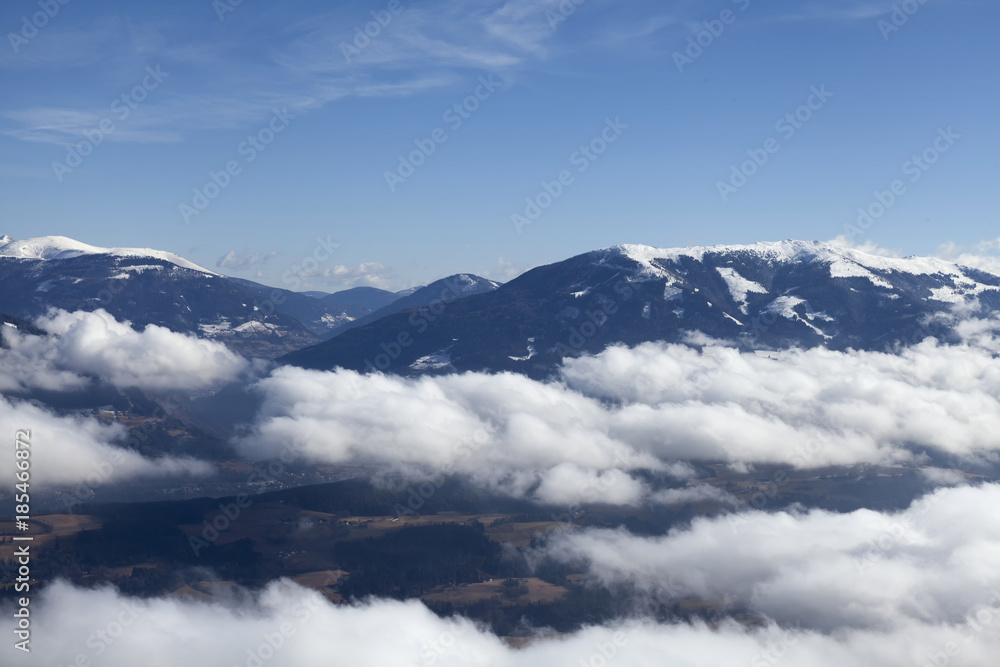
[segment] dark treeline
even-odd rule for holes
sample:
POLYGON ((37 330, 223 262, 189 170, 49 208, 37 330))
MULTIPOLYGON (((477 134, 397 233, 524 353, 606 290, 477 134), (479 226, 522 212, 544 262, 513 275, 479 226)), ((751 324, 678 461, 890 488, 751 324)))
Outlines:
POLYGON ((480 582, 485 577, 499 577, 524 571, 510 562, 504 562, 501 545, 487 538, 483 525, 475 521, 468 525, 442 524, 405 528, 378 538, 339 542, 334 545, 338 565, 352 574, 340 586, 340 593, 349 597, 381 596, 401 599, 420 596, 437 586, 480 582))

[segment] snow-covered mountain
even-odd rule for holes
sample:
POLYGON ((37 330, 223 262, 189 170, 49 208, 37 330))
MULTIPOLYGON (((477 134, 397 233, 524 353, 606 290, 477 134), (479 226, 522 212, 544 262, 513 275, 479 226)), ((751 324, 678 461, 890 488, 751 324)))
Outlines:
MULTIPOLYGON (((221 340, 246 355, 272 357, 318 341, 320 337, 301 322, 285 313, 268 294, 275 290, 258 285, 251 288, 235 280, 208 270, 170 252, 133 248, 100 248, 59 236, 14 240, 4 236, 0 241, 0 310, 30 321, 54 307, 69 310, 95 310, 102 307, 120 320, 128 320, 138 326, 157 324, 173 330, 221 340)), ((276 290, 282 295, 309 299, 284 290, 276 290)))
POLYGON ((435 313, 426 308, 413 308, 346 331, 331 340, 285 357, 287 363, 318 368, 343 367, 404 373, 457 370, 507 370, 544 376, 565 356, 597 352, 614 343, 636 344, 651 340, 688 341, 697 333, 755 348, 813 347, 880 349, 897 344, 910 344, 931 335, 947 338, 950 332, 927 318, 973 298, 990 310, 1000 307, 1000 277, 935 258, 891 258, 822 242, 787 241, 747 245, 662 249, 639 245, 622 245, 595 251, 530 271, 491 292, 456 301, 435 313))
POLYGON ((429 307, 439 302, 443 305, 462 298, 494 291, 500 287, 500 283, 472 274, 456 274, 433 282, 428 285, 408 290, 386 305, 340 327, 333 335, 338 336, 352 329, 366 325, 393 314, 418 308, 429 307))
POLYGON ((459 276, 425 287, 394 293, 365 287, 319 298, 218 274, 167 251, 136 248, 100 248, 58 235, 19 240, 0 235, 0 312, 30 321, 54 307, 72 311, 104 309, 120 320, 128 320, 140 327, 152 324, 221 341, 244 355, 270 358, 314 344, 381 308, 384 314, 395 312, 391 304, 402 299, 401 308, 427 304, 447 280, 462 296, 497 287, 497 283, 473 276, 459 276))
POLYGON ((85 256, 103 255, 127 258, 150 258, 167 262, 180 267, 212 275, 218 275, 191 262, 173 253, 145 248, 103 248, 90 245, 62 236, 51 236, 18 240, 3 234, 0 238, 0 256, 21 259, 63 260, 85 256))
POLYGON ((876 349, 915 342, 931 335, 949 338, 947 326, 928 317, 974 299, 988 309, 1000 308, 1000 276, 933 258, 892 258, 827 243, 794 241, 746 245, 667 249, 621 244, 534 269, 504 285, 469 274, 458 274, 406 293, 354 294, 328 298, 295 293, 217 274, 169 252, 147 249, 95 247, 59 236, 16 241, 0 236, 0 311, 29 322, 52 308, 92 310, 101 308, 138 326, 153 324, 218 340, 249 356, 284 357, 286 362, 316 368, 342 367, 405 373, 439 372, 473 369, 548 375, 564 356, 598 352, 613 343, 636 344, 650 340, 689 341, 705 335, 749 347, 769 349, 789 346, 876 349))

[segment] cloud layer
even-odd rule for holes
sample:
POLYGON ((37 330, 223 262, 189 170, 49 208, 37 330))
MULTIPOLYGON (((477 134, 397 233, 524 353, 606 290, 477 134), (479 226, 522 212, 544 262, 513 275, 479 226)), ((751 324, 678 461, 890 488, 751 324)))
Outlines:
MULTIPOLYGON (((2 327, 3 340, 8 349, 0 349, 0 393, 30 395, 33 390, 81 392, 95 387, 95 378, 121 389, 134 388, 154 392, 178 390, 197 391, 213 388, 230 381, 248 369, 247 362, 218 343, 201 340, 152 325, 139 332, 126 322, 119 322, 102 309, 95 312, 54 311, 36 323, 48 336, 26 335, 11 327, 2 327)), ((89 499, 90 488, 137 478, 148 477, 207 475, 213 471, 209 464, 189 458, 149 458, 123 446, 127 433, 121 425, 104 423, 91 416, 57 414, 31 402, 9 400, 0 395, 0 431, 12 437, 17 430, 30 430, 34 444, 31 457, 33 488, 51 490, 64 486, 81 490, 74 496, 82 500, 89 499)), ((14 457, 0 457, 0 475, 13 481, 14 457)))
POLYGON ((903 512, 883 513, 865 509, 845 514, 816 510, 801 513, 752 511, 719 517, 695 519, 689 529, 673 531, 661 538, 645 538, 614 530, 565 531, 556 535, 542 552, 560 561, 586 563, 593 577, 605 585, 626 584, 645 594, 667 601, 697 596, 736 609, 749 609, 787 627, 798 626, 828 633, 850 628, 889 632, 908 622, 961 625, 988 603, 996 609, 996 630, 1000 630, 1000 573, 995 566, 1000 550, 1000 513, 990 510, 1000 504, 1000 485, 988 485, 941 489, 918 500, 903 512))
MULTIPOLYGON (((1000 453, 1000 364, 994 357, 996 321, 966 321, 967 344, 946 346, 931 339, 897 354, 816 349, 754 354, 719 345, 699 349, 677 344, 644 344, 635 348, 613 347, 598 355, 566 360, 559 382, 540 382, 516 375, 472 373, 415 379, 347 371, 317 372, 288 367, 279 369, 256 386, 265 399, 252 433, 238 443, 248 457, 269 458, 287 446, 307 460, 334 463, 362 461, 400 467, 416 466, 465 475, 488 487, 548 502, 567 503, 599 499, 616 504, 633 504, 651 499, 668 500, 672 494, 658 496, 633 473, 640 470, 668 472, 680 461, 721 461, 736 465, 769 464, 806 469, 835 465, 949 462, 990 465, 1000 453)), ((699 486, 686 496, 704 496, 711 491, 699 486)))
POLYGON ((126 599, 109 590, 82 590, 59 582, 49 588, 32 610, 32 655, 21 653, 6 642, 1 650, 6 665, 71 664, 80 656, 104 667, 140 664, 156 667, 238 665, 280 667, 344 664, 392 665, 402 667, 489 665, 497 667, 548 667, 557 664, 711 667, 728 664, 774 665, 780 662, 801 667, 839 667, 846 664, 909 667, 961 655, 961 664, 975 667, 993 665, 1000 645, 996 631, 1000 618, 965 636, 953 625, 902 620, 890 631, 848 630, 832 635, 808 631, 790 631, 774 625, 752 631, 728 621, 714 628, 699 624, 658 625, 647 621, 625 621, 606 627, 591 627, 566 636, 538 639, 517 650, 465 620, 438 618, 417 602, 376 601, 348 606, 332 606, 315 593, 284 581, 272 583, 255 601, 204 602, 166 598, 143 601, 126 599))

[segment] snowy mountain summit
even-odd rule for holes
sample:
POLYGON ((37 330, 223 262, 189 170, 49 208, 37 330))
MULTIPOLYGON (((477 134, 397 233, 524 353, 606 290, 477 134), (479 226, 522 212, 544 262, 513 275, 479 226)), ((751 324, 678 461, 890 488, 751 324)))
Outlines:
POLYGON ((218 275, 173 253, 145 248, 105 248, 89 245, 64 236, 49 236, 17 240, 3 234, 0 238, 0 257, 40 260, 64 260, 90 255, 104 255, 125 258, 148 258, 168 262, 179 267, 213 275, 218 275))
POLYGON ((227 277, 206 269, 171 252, 145 248, 97 247, 62 236, 49 236, 16 240, 6 236, 0 239, 0 279, 6 288, 0 296, 0 311, 30 322, 52 308, 60 308, 68 311, 104 309, 119 320, 128 320, 140 328, 153 323, 175 331, 220 339, 246 354, 275 355, 315 341, 316 337, 299 322, 264 304, 256 292, 227 277))
POLYGON ((997 290, 997 276, 932 257, 911 257, 901 258, 874 254, 834 243, 787 240, 780 242, 765 242, 748 245, 724 245, 667 249, 660 249, 642 245, 622 245, 607 249, 610 254, 618 253, 640 265, 643 273, 653 278, 677 278, 677 268, 694 263, 713 266, 727 284, 735 301, 744 302, 747 293, 770 294, 769 290, 740 274, 734 267, 741 265, 753 272, 768 267, 777 271, 779 267, 808 266, 818 271, 827 271, 830 279, 863 278, 874 287, 894 291, 897 282, 920 277, 937 283, 925 297, 933 300, 956 303, 984 292, 997 290))
POLYGON ((423 305, 435 299, 450 301, 497 289, 498 283, 470 274, 459 274, 403 294, 374 290, 382 305, 366 307, 361 302, 374 297, 366 292, 323 295, 318 298, 213 272, 170 252, 146 248, 97 247, 59 235, 17 240, 0 235, 0 280, 6 289, 0 294, 0 312, 30 323, 53 307, 71 311, 104 309, 119 320, 127 320, 140 327, 152 324, 201 337, 218 340, 247 356, 274 357, 312 344, 380 310, 383 314, 423 305))
POLYGON ((747 349, 807 348, 811 347, 885 349, 914 343, 927 337, 954 338, 943 317, 958 304, 977 303, 988 311, 1000 309, 1000 276, 933 258, 883 256, 832 243, 791 241, 669 249, 625 244, 591 252, 532 270, 487 294, 454 304, 435 321, 417 314, 387 317, 285 358, 288 363, 316 368, 375 368, 403 373, 426 372, 419 359, 447 353, 451 370, 506 370, 542 376, 552 372, 565 357, 601 351, 612 344, 633 345, 649 341, 688 342, 711 339, 726 341, 747 349), (400 331, 409 331, 413 322, 420 323, 419 338, 389 363, 377 345, 400 331))

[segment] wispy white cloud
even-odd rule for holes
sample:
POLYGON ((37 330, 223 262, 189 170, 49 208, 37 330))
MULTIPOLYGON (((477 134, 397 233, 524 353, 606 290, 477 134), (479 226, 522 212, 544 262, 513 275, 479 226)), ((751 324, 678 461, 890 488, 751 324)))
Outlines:
POLYGON ((276 251, 262 254, 259 250, 252 253, 246 252, 242 252, 232 249, 217 260, 216 267, 239 271, 243 271, 251 269, 257 269, 265 264, 278 255, 276 251))
POLYGON ((632 46, 680 22, 677 17, 669 15, 660 15, 647 18, 616 22, 612 24, 603 26, 601 31, 594 41, 604 46, 619 48, 625 46, 632 46))
POLYGON ((831 243, 866 253, 882 257, 901 258, 903 255, 899 250, 886 248, 871 240, 866 240, 860 243, 852 239, 845 235, 840 235, 829 242, 831 243))
POLYGON ((895 2, 891 0, 811 0, 796 5, 794 10, 776 15, 778 20, 795 21, 836 20, 850 21, 857 20, 872 20, 892 12, 895 2))
POLYGON ((1000 275, 1000 239, 984 241, 968 246, 962 246, 952 242, 942 245, 937 252, 937 256, 960 265, 975 268, 995 274, 1000 275))
MULTIPOLYGON (((355 27, 363 28, 373 19, 368 11, 340 9, 304 20, 293 19, 291 25, 271 36, 263 55, 248 56, 236 40, 201 42, 187 38, 180 40, 170 26, 134 25, 113 17, 95 22, 88 28, 61 29, 54 26, 43 35, 59 47, 37 44, 38 59, 0 55, 0 67, 74 67, 99 63, 114 70, 122 58, 177 68, 177 74, 106 138, 120 142, 174 142, 198 130, 238 128, 258 121, 276 106, 298 111, 314 110, 346 97, 400 97, 453 85, 469 74, 515 68, 545 57, 545 43, 555 31, 545 13, 558 5, 558 1, 496 0, 482 4, 437 2, 428 4, 408 4, 374 37, 355 40, 355 27), (348 57, 341 45, 355 49, 348 57)), ((105 106, 34 106, 8 110, 4 116, 18 125, 4 133, 26 141, 68 144, 78 140, 110 114, 105 106)), ((117 78, 125 94, 132 85, 127 78, 117 78)))
POLYGON ((391 289, 397 287, 399 280, 393 270, 377 262, 365 262, 357 265, 336 265, 302 270, 297 274, 302 280, 304 286, 308 289, 320 289, 336 291, 357 286, 370 286, 385 289, 391 289))
POLYGON ((509 260, 501 255, 494 266, 480 273, 484 277, 504 283, 509 281, 517 277, 533 267, 509 260))

